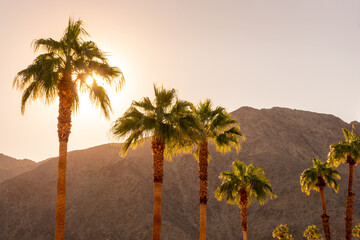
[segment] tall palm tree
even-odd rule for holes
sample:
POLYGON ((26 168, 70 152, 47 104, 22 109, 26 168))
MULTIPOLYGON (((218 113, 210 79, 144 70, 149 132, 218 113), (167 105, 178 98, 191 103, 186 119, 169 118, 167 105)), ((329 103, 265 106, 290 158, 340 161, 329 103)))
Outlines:
POLYGON ((40 98, 44 99, 46 104, 52 103, 59 96, 58 136, 59 140, 59 153, 58 172, 57 195, 56 216, 55 239, 64 239, 65 225, 65 199, 67 146, 69 137, 71 130, 71 114, 75 112, 79 105, 78 91, 89 92, 90 100, 96 105, 100 107, 105 117, 108 118, 111 111, 111 106, 109 98, 105 89, 97 84, 95 79, 91 85, 86 84, 86 79, 95 74, 103 78, 106 83, 118 90, 121 88, 125 81, 121 71, 116 67, 110 66, 104 52, 100 50, 94 42, 84 40, 84 38, 89 36, 83 27, 83 22, 80 20, 69 19, 68 25, 61 39, 57 41, 50 38, 46 39, 39 39, 34 42, 34 46, 35 52, 42 49, 44 53, 37 56, 31 65, 17 74, 12 85, 23 92, 21 102, 21 112, 24 114, 26 103, 30 100, 34 100, 40 98))
POLYGON ((195 143, 196 146, 195 157, 198 161, 199 168, 198 170, 200 182, 199 192, 200 210, 200 240, 206 240, 206 207, 208 199, 207 193, 208 187, 208 165, 210 157, 208 146, 209 142, 215 144, 217 150, 223 153, 231 151, 233 147, 238 151, 240 150, 240 138, 244 139, 244 137, 240 130, 240 127, 238 123, 224 108, 219 106, 213 109, 211 100, 207 98, 204 102, 200 102, 195 111, 198 121, 197 129, 198 133, 195 143))
POLYGON ((345 213, 345 240, 352 240, 352 221, 353 209, 354 195, 352 191, 353 187, 353 175, 354 167, 360 160, 360 138, 353 133, 353 132, 343 128, 343 132, 345 140, 338 143, 330 144, 330 151, 328 155, 328 161, 336 167, 343 163, 347 163, 349 167, 348 187, 347 192, 346 204, 345 213))
POLYGON ((330 225, 330 221, 329 223, 330 216, 327 215, 325 199, 324 190, 326 184, 335 190, 335 192, 338 192, 339 186, 335 179, 340 179, 340 174, 334 168, 330 167, 328 162, 323 162, 317 158, 313 158, 313 167, 307 169, 301 174, 300 179, 301 190, 309 195, 311 190, 314 190, 320 192, 321 201, 323 212, 321 216, 322 223, 326 240, 331 240, 330 225))
POLYGON ((124 140, 122 151, 125 155, 131 145, 136 146, 139 142, 143 142, 146 138, 151 136, 151 144, 153 156, 154 199, 153 206, 153 240, 160 240, 161 226, 161 195, 163 180, 163 172, 164 152, 171 158, 171 154, 181 149, 182 143, 182 139, 186 137, 193 138, 192 135, 196 133, 192 130, 194 125, 196 124, 196 120, 193 116, 191 103, 184 101, 178 100, 174 89, 168 90, 162 88, 158 88, 154 86, 155 98, 152 102, 147 96, 138 102, 134 101, 126 112, 119 118, 115 121, 111 130, 114 137, 120 140, 124 140))
POLYGON ((263 206, 268 200, 268 196, 272 199, 277 197, 273 191, 270 184, 269 180, 265 177, 265 173, 263 169, 255 167, 251 164, 247 166, 243 163, 239 161, 234 161, 232 165, 233 172, 221 172, 220 176, 218 177, 222 179, 222 184, 216 189, 215 193, 215 197, 220 201, 224 198, 228 203, 232 204, 236 204, 240 207, 241 213, 241 218, 243 237, 244 240, 247 240, 247 208, 251 203, 254 198, 263 206))

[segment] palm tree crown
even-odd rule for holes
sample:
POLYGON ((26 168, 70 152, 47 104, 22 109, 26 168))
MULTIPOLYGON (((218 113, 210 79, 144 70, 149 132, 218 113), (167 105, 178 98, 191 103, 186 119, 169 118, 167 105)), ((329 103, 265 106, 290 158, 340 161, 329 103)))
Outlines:
POLYGON ((116 67, 110 66, 104 52, 100 50, 94 42, 83 40, 89 35, 83 27, 83 23, 81 20, 75 21, 69 18, 69 24, 62 37, 59 42, 51 38, 35 40, 33 44, 35 51, 42 50, 46 52, 36 57, 32 64, 25 69, 17 73, 12 85, 23 92, 21 103, 21 110, 24 114, 26 103, 30 100, 34 100, 38 98, 43 98, 46 104, 52 103, 58 95, 60 82, 67 78, 71 80, 68 85, 72 90, 72 110, 77 109, 79 103, 78 90, 88 92, 93 103, 100 107, 106 118, 108 118, 111 111, 111 107, 109 98, 105 89, 94 80, 91 86, 86 83, 86 79, 94 74, 103 78, 106 83, 118 90, 121 88, 125 81, 122 72, 116 67))
POLYGON ((129 109, 119 118, 115 121, 111 130, 114 137, 120 140, 124 140, 124 144, 122 148, 122 153, 126 154, 130 146, 136 147, 137 144, 142 142, 148 137, 152 136, 160 140, 161 142, 166 143, 168 156, 169 157, 183 146, 185 147, 185 142, 182 141, 185 134, 191 138, 194 138, 195 134, 193 126, 197 123, 191 112, 192 104, 186 101, 178 100, 175 89, 167 90, 162 87, 159 88, 154 85, 155 98, 152 102, 148 97, 144 97, 141 101, 133 101, 129 109))
MULTIPOLYGON (((217 149, 221 152, 229 152, 234 147, 237 151, 240 150, 241 145, 240 144, 239 137, 244 139, 244 137, 240 130, 240 127, 238 123, 224 108, 219 106, 214 109, 212 107, 212 103, 210 99, 206 99, 204 102, 200 102, 196 109, 196 114, 198 117, 200 126, 198 126, 199 136, 199 142, 205 139, 209 140, 211 142, 215 143, 217 149)), ((195 153, 199 153, 196 150, 195 153)))
POLYGON ((228 203, 233 204, 240 204, 240 195, 241 189, 244 189, 248 198, 248 207, 251 203, 252 199, 256 199, 263 206, 268 200, 268 195, 272 199, 277 197, 273 191, 271 187, 270 182, 265 176, 265 172, 262 168, 254 167, 251 163, 248 167, 243 163, 239 161, 234 161, 232 167, 234 172, 223 172, 219 175, 222 180, 222 184, 216 189, 215 194, 216 198, 221 201, 223 197, 228 203))
POLYGON ((341 178, 339 172, 334 169, 335 168, 330 167, 328 162, 323 162, 317 158, 313 158, 313 167, 307 169, 302 173, 300 178, 301 190, 308 195, 310 194, 310 190, 320 191, 320 187, 323 186, 323 188, 326 184, 335 190, 335 192, 338 192, 339 186, 336 180, 341 178))
POLYGON ((360 140, 359 136, 356 136, 353 132, 344 128, 342 129, 344 136, 345 140, 338 143, 331 144, 330 147, 330 151, 328 155, 328 159, 330 163, 336 167, 340 165, 342 163, 357 164, 360 160, 360 140))

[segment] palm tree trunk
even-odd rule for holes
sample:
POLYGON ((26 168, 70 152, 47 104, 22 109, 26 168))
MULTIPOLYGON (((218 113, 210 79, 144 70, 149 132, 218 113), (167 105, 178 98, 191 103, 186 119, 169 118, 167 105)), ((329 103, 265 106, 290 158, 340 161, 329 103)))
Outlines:
POLYGON ((58 170, 57 193, 56 218, 55 229, 55 240, 63 240, 65 233, 65 213, 66 191, 66 172, 67 150, 67 145, 69 137, 71 130, 71 110, 74 93, 73 92, 73 84, 70 74, 64 74, 64 76, 59 82, 58 88, 59 102, 58 132, 59 144, 59 155, 58 170))
POLYGON ((66 142, 61 141, 59 145, 59 155, 58 170, 57 193, 56 217, 55 232, 55 240, 60 240, 64 239, 65 227, 65 211, 66 189, 66 170, 67 148, 67 142, 66 142))
POLYGON ((241 216, 241 220, 243 236, 243 240, 247 240, 247 205, 248 203, 246 190, 243 187, 240 191, 240 200, 241 216))
POLYGON ((326 206, 324 192, 324 186, 320 186, 320 194, 322 207, 323 211, 323 214, 321 216, 322 225, 324 230, 324 233, 326 240, 330 240, 331 239, 330 224, 329 219, 331 218, 327 215, 326 206))
POLYGON ((161 230, 161 199, 163 179, 163 169, 164 155, 165 145, 160 139, 155 136, 152 139, 153 162, 153 167, 154 187, 154 191, 153 214, 153 240, 160 240, 161 230))
POLYGON ((349 166, 349 173, 348 186, 346 202, 345 217, 345 239, 347 240, 351 240, 352 238, 352 221, 353 209, 354 195, 356 195, 352 193, 353 183, 353 170, 355 163, 355 162, 350 156, 347 157, 347 162, 349 166))
POLYGON ((154 182, 154 193, 153 212, 153 240, 160 240, 161 226, 161 199, 162 187, 162 183, 158 182, 154 182))
POLYGON ((206 204, 202 203, 200 203, 200 240, 206 240, 206 204))
POLYGON ((208 148, 208 144, 207 139, 204 139, 199 145, 199 170, 198 170, 200 182, 199 198, 200 202, 200 240, 206 240, 206 209, 208 197, 207 198, 208 182, 208 153, 209 155, 208 148))

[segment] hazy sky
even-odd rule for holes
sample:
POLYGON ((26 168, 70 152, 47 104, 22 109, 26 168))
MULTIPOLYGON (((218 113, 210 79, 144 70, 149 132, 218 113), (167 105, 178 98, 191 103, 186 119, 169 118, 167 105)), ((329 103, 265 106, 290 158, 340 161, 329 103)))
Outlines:
POLYGON ((42 101, 36 101, 27 106, 24 117, 20 113, 20 102, 21 94, 11 87, 15 74, 28 66, 37 55, 30 47, 34 39, 51 37, 58 40, 66 27, 69 17, 82 18, 85 22, 85 27, 99 47, 110 54, 110 63, 121 68, 126 78, 126 85, 119 94, 110 93, 114 111, 110 121, 104 119, 98 109, 92 108, 86 98, 81 98, 80 112, 73 116, 73 126, 69 142, 69 150, 86 148, 114 141, 108 136, 111 123, 127 109, 133 100, 138 100, 144 96, 153 97, 153 83, 162 84, 167 88, 177 88, 180 98, 196 102, 208 98, 232 111, 242 106, 250 106, 256 108, 268 108, 279 106, 333 114, 348 122, 360 119, 360 0, 320 0, 313 1, 295 0, 260 0, 256 1, 226 0, 176 0, 80 1, 0 0, 0 142, 0 152, 16 158, 27 158, 37 161, 58 155, 57 120, 58 103, 46 107, 42 101))

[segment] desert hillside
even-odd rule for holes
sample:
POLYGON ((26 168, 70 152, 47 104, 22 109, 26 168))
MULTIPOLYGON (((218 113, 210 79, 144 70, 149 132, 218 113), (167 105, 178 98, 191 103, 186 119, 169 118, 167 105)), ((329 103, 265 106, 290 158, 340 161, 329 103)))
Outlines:
MULTIPOLYGON (((308 225, 316 224, 322 232, 320 218, 321 211, 320 196, 316 191, 307 196, 301 192, 299 182, 300 175, 304 169, 312 166, 311 158, 317 156, 322 160, 326 159, 330 144, 343 139, 341 128, 351 128, 351 124, 355 125, 359 135, 360 124, 356 122, 349 124, 332 115, 282 108, 263 109, 259 110, 248 107, 243 107, 231 113, 239 122, 242 130, 247 139, 238 155, 234 151, 223 156, 210 147, 211 157, 209 168, 209 197, 207 215, 207 239, 212 240, 242 239, 239 207, 215 200, 213 192, 220 183, 219 172, 231 169, 231 164, 235 159, 263 168, 279 198, 270 201, 264 207, 255 203, 248 208, 249 239, 264 240, 272 239, 271 234, 274 228, 281 223, 287 223, 296 240, 302 238, 302 234, 308 225)), ((119 156, 120 144, 107 144, 84 150, 75 151, 68 153, 67 201, 66 214, 66 239, 101 239, 120 240, 151 239, 153 186, 152 181, 152 160, 150 146, 147 142, 135 150, 131 150, 125 158, 119 156)), ((57 159, 53 158, 19 175, 7 177, 0 170, 0 239, 45 240, 53 238, 55 216, 57 159), (1 183, 4 178, 10 179, 1 183)), ((171 240, 198 240, 199 218, 197 163, 191 155, 182 155, 174 158, 172 162, 165 162, 165 173, 163 189, 162 220, 162 239, 171 240)), ((343 239, 347 167, 338 167, 342 176, 339 193, 335 194, 332 190, 326 189, 325 194, 332 229, 333 239, 343 239)), ((360 222, 360 199, 356 195, 354 207, 354 223, 360 222)), ((354 193, 360 188, 358 168, 355 169, 354 193)))
POLYGON ((14 177, 20 174, 31 170, 33 169, 38 165, 33 161, 25 159, 21 160, 20 160, 12 158, 3 154, 0 154, 0 183, 6 180, 14 177))

